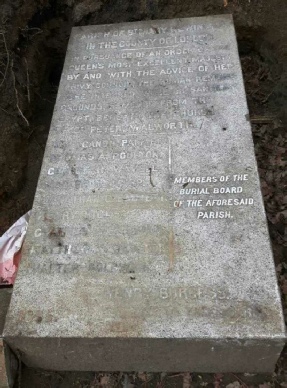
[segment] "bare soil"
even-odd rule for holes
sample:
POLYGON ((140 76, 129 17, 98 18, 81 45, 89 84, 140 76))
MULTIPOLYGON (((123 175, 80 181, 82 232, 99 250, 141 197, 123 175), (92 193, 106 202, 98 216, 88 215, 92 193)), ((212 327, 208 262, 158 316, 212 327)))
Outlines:
MULTIPOLYGON (((40 170, 70 31, 73 25, 103 24, 150 19, 162 19, 232 13, 235 21, 253 132, 257 159, 280 287, 285 311, 287 306, 287 134, 287 0, 72 0, 0 0, 0 120, 1 124, 0 161, 0 235, 23 214, 31 208, 40 170)), ((283 351, 274 375, 246 375, 230 374, 202 375, 190 373, 175 374, 121 373, 110 374, 90 373, 61 373, 35 370, 23 367, 16 387, 28 388, 113 387, 226 387, 230 388, 249 387, 287 387, 287 352, 283 351)))

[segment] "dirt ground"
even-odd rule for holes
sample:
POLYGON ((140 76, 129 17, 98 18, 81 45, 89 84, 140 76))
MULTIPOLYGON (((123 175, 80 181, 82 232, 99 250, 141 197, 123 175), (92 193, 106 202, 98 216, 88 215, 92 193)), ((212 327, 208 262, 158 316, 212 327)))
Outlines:
MULTIPOLYGON (((280 287, 285 311, 287 306, 287 141, 286 133, 287 115, 287 0, 56 0, 0 0, 0 117, 1 125, 0 158, 0 235, 17 219, 31 208, 44 151, 71 26, 78 25, 112 23, 150 19, 162 19, 232 13, 235 21, 251 119, 257 159, 280 287)), ((16 387, 26 388, 117 387, 220 387, 236 388, 245 387, 287 387, 287 350, 278 362, 276 372, 272 376, 227 374, 203 375, 190 373, 174 374, 164 374, 132 373, 128 374, 62 373, 39 371, 23 367, 16 387)))

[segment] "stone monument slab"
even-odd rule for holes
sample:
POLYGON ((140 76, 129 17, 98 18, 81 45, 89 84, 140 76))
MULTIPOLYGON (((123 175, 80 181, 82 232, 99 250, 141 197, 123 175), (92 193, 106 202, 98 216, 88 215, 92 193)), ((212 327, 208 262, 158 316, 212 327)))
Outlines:
POLYGON ((5 336, 11 347, 19 349, 23 361, 30 366, 60 370, 122 370, 226 372, 261 372, 272 371, 285 341, 285 330, 280 299, 260 188, 245 94, 232 16, 223 16, 159 20, 119 24, 76 27, 72 30, 52 122, 20 268, 5 328, 5 336))
POLYGON ((3 339, 3 332, 5 320, 11 297, 12 293, 12 288, 0 288, 0 388, 12 388, 15 380, 17 369, 18 364, 16 358, 10 350, 3 339))

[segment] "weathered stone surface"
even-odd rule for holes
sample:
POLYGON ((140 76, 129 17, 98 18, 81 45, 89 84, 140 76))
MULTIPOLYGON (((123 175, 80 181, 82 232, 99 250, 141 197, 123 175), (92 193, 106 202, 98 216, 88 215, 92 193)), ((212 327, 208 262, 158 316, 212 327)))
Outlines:
POLYGON ((6 365, 4 351, 4 345, 3 340, 0 336, 0 388, 9 388, 6 371, 6 365))
POLYGON ((23 257, 5 327, 5 335, 11 346, 20 349, 24 361, 29 365, 51 369, 78 370, 241 371, 260 372, 272 370, 285 340, 284 323, 260 189, 244 89, 232 19, 228 15, 203 18, 153 21, 74 28, 71 36, 25 247, 23 257))
POLYGON ((0 288, 0 388, 10 388, 13 386, 17 369, 17 361, 16 359, 6 344, 4 343, 2 335, 3 331, 6 314, 8 309, 12 293, 12 289, 8 288, 0 288))
POLYGON ((15 356, 11 351, 1 336, 0 338, 0 388, 12 388, 14 384, 18 366, 18 362, 15 356))

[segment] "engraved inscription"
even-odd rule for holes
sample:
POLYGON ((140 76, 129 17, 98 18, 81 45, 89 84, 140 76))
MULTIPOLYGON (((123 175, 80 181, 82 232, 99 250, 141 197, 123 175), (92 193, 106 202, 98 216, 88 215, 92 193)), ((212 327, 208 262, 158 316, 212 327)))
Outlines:
POLYGON ((179 194, 183 199, 174 200, 174 207, 179 208, 193 208, 197 209, 197 219, 203 220, 208 219, 212 220, 219 219, 233 218, 234 215, 231 209, 238 206, 248 206, 254 204, 254 199, 245 195, 244 188, 244 182, 248 182, 248 174, 235 174, 231 175, 211 176, 200 177, 196 176, 183 176, 175 177, 174 184, 177 184, 179 188, 179 194))
MULTIPOLYGON (((106 273, 128 273, 129 266, 111 261, 106 246, 115 231, 105 232, 105 238, 97 242, 97 248, 87 242, 83 245, 80 239, 90 235, 99 221, 105 229, 111 221, 121 230, 126 231, 128 219, 135 213, 144 218, 153 211, 168 215, 166 222, 184 212, 198 222, 227 220, 231 222, 242 217, 243 212, 257 204, 249 185, 252 181, 250 174, 242 171, 235 173, 222 167, 209 175, 194 174, 192 163, 187 163, 197 146, 216 133, 224 135, 230 129, 225 120, 217 124, 217 118, 222 108, 222 101, 227 101, 237 87, 239 66, 226 44, 212 44, 217 29, 212 25, 193 25, 180 28, 162 27, 143 29, 124 29, 75 35, 74 40, 79 44, 81 54, 73 53, 63 75, 66 98, 59 98, 57 111, 58 121, 51 129, 57 132, 58 140, 53 142, 53 149, 46 171, 51 189, 56 186, 57 201, 65 206, 66 197, 61 191, 61 185, 67 181, 72 191, 69 201, 80 210, 63 208, 60 216, 62 225, 69 236, 77 239, 51 249, 48 254, 57 254, 62 258, 70 255, 75 258, 82 254, 87 257, 82 264, 60 260, 56 267, 52 265, 44 269, 52 273, 59 270, 74 273, 88 271, 106 273), (97 260, 93 266, 89 259, 93 254, 102 255, 102 260, 97 260), (67 136, 71 138, 69 152, 63 152, 67 136), (186 161, 183 169, 180 163, 186 153, 186 161)), ((183 251, 170 226, 163 234, 161 244, 144 239, 139 243, 130 244, 127 239, 112 242, 108 250, 114 255, 127 255, 134 263, 139 261, 133 255, 152 258, 157 262, 159 256, 172 263, 171 270, 178 267, 172 261, 183 251)), ((31 247, 42 255, 48 248, 44 245, 31 247)), ((149 266, 138 267, 138 271, 148 271, 149 266)), ((39 239, 48 233, 42 229, 39 239)))

